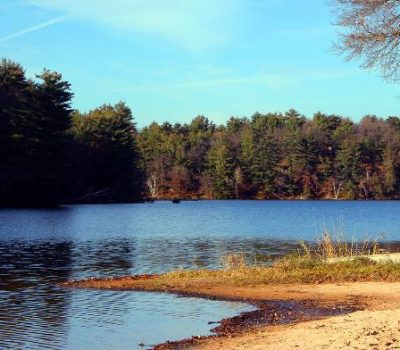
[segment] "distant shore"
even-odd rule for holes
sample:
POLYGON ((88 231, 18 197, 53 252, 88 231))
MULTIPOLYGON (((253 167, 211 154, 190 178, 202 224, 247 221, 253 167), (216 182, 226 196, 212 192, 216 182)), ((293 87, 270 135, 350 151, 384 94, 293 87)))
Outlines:
POLYGON ((349 198, 343 197, 337 198, 326 196, 313 196, 309 197, 299 196, 288 196, 278 197, 274 196, 268 197, 259 197, 255 196, 232 198, 216 198, 208 196, 200 196, 195 194, 191 195, 185 195, 183 196, 166 194, 154 198, 146 197, 143 201, 147 202, 160 201, 171 201, 175 200, 186 201, 218 200, 224 200, 235 201, 233 200, 254 201, 308 201, 306 200, 313 201, 383 201, 400 200, 400 197, 369 198, 349 198))

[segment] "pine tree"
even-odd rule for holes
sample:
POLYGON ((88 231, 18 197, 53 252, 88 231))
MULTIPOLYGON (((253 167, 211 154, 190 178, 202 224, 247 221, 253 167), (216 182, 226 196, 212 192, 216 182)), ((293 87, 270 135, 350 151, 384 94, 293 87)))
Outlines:
POLYGON ((69 91, 69 83, 62 81, 61 75, 47 71, 38 77, 43 80, 37 83, 26 79, 24 71, 20 65, 7 60, 2 60, 0 67, 0 122, 2 131, 0 137, 2 146, 0 172, 0 204, 8 206, 34 206, 53 205, 59 203, 62 198, 61 184, 60 179, 64 176, 60 170, 60 165, 65 159, 65 142, 66 132, 70 125, 70 112, 69 105, 72 95, 69 91))
POLYGON ((336 157, 336 171, 339 179, 343 182, 345 190, 346 190, 350 199, 356 198, 358 193, 357 188, 362 173, 360 157, 361 157, 360 150, 359 146, 357 142, 352 140, 347 140, 343 142, 343 143, 336 157))
POLYGON ((221 137, 217 137, 208 154, 208 172, 212 180, 212 185, 213 195, 218 199, 229 199, 234 197, 234 169, 235 169, 232 156, 226 141, 221 137))
POLYGON ((139 200, 142 190, 142 173, 139 167, 139 157, 135 140, 136 130, 131 111, 124 103, 120 102, 114 106, 104 105, 82 116, 75 128, 75 140, 85 146, 89 152, 86 161, 86 184, 85 189, 87 193, 82 200, 130 202, 139 200))
POLYGON ((254 148, 254 154, 252 163, 250 167, 252 181, 263 194, 267 198, 273 197, 275 190, 275 179, 277 174, 278 154, 278 146, 272 135, 268 133, 258 134, 257 141, 254 148))

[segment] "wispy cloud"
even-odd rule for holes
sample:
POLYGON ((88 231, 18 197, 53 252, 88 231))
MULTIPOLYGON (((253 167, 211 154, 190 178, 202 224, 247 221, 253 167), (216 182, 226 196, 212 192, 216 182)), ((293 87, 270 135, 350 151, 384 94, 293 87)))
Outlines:
POLYGON ((267 74, 263 73, 245 76, 229 76, 217 78, 205 79, 193 79, 161 84, 151 84, 127 86, 123 87, 111 88, 108 92, 150 91, 175 90, 182 90, 202 88, 224 87, 251 86, 257 85, 269 90, 280 90, 291 86, 300 85, 310 81, 328 81, 345 78, 358 73, 348 69, 328 69, 324 70, 317 70, 305 71, 289 74, 267 74))
POLYGON ((66 1, 54 0, 24 0, 25 3, 49 10, 61 11, 83 20, 96 23, 119 30, 121 35, 134 37, 144 33, 149 35, 148 40, 156 37, 163 38, 176 43, 189 49, 200 50, 211 47, 215 48, 228 42, 231 35, 231 29, 235 27, 235 20, 240 14, 240 8, 243 4, 243 0, 168 0, 116 0, 110 1, 88 0, 70 0, 66 1))
POLYGON ((281 88, 296 83, 296 81, 290 77, 279 75, 260 75, 256 76, 230 77, 213 79, 195 80, 188 80, 171 83, 160 84, 137 85, 126 87, 122 87, 110 89, 110 92, 123 92, 139 90, 147 91, 160 90, 192 89, 201 88, 224 87, 231 87, 240 86, 246 84, 254 85, 255 84, 265 86, 266 88, 275 89, 281 88))
POLYGON ((2 37, 0 37, 0 42, 4 42, 12 40, 17 38, 40 30, 54 25, 61 22, 65 21, 68 17, 66 14, 65 16, 61 16, 41 23, 37 25, 33 26, 27 28, 7 35, 2 37))

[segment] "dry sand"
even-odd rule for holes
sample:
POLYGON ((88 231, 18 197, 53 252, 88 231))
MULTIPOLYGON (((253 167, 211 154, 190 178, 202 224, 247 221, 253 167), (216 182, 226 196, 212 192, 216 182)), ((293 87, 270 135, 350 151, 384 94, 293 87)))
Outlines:
MULTIPOLYGON (((332 317, 289 325, 279 326, 264 326, 236 336, 210 338, 193 344, 178 344, 172 349, 218 350, 311 349, 400 349, 400 283, 375 282, 307 285, 298 284, 293 285, 238 286, 226 284, 213 284, 208 281, 197 280, 175 285, 165 285, 156 289, 183 294, 225 299, 260 300, 313 300, 323 305, 334 305, 338 303, 360 306, 364 309, 347 315, 332 317)), ((127 278, 104 281, 100 280, 72 283, 72 287, 136 290, 157 290, 152 286, 151 279, 133 279, 127 278)))
POLYGON ((400 283, 353 283, 355 284, 304 286, 298 286, 294 294, 301 292, 305 294, 311 293, 320 300, 324 300, 324 293, 327 300, 331 302, 332 298, 359 300, 367 309, 363 311, 358 311, 348 315, 332 317, 321 320, 305 322, 293 325, 264 327, 249 333, 230 338, 212 338, 189 348, 195 350, 256 350, 279 349, 384 349, 400 349, 400 283))
POLYGON ((268 327, 258 331, 232 338, 217 338, 208 340, 190 348, 194 350, 255 350, 278 349, 372 349, 400 349, 400 310, 396 310, 372 311, 360 311, 344 316, 339 316, 317 321, 313 321, 286 326, 268 327))

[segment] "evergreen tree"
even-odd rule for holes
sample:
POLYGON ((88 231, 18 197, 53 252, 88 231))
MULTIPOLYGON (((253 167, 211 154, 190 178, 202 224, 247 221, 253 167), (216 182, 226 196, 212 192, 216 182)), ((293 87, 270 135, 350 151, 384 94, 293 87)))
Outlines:
POLYGON ((261 193, 267 198, 274 197, 275 187, 275 180, 277 173, 276 169, 278 162, 278 149, 277 144, 271 134, 267 133, 261 134, 259 133, 257 138, 257 143, 255 143, 253 160, 250 167, 251 175, 251 179, 261 193))
POLYGON ((212 188, 214 197, 218 199, 229 199, 234 197, 234 163, 229 149, 225 140, 221 137, 217 137, 208 155, 208 172, 212 180, 212 188))
POLYGON ((17 170, 23 171, 22 164, 22 158, 23 154, 22 147, 24 130, 21 126, 21 120, 26 117, 29 108, 27 104, 28 90, 29 84, 25 77, 25 72, 19 64, 2 58, 0 65, 0 205, 15 205, 20 199, 16 198, 18 188, 16 181, 16 177, 20 176, 17 170))
POLYGON ((81 201, 108 201, 129 202, 139 200, 142 190, 142 173, 138 167, 138 156, 135 137, 136 130, 131 111, 124 103, 120 102, 114 106, 104 105, 82 116, 75 128, 75 140, 87 147, 88 157, 86 161, 86 187, 88 193, 83 197, 81 201))
POLYGON ((343 143, 337 155, 336 162, 336 169, 338 177, 343 183, 349 199, 352 199, 356 197, 358 193, 357 187, 361 176, 361 166, 360 157, 361 157, 359 145, 355 141, 351 140, 347 140, 343 142, 343 143))
POLYGON ((1 181, 0 196, 0 204, 7 206, 34 206, 53 205, 59 203, 62 199, 62 176, 61 165, 65 160, 65 144, 66 132, 70 125, 70 111, 69 106, 72 95, 69 90, 69 83, 62 81, 61 75, 47 71, 38 77, 42 80, 37 83, 26 79, 22 66, 7 60, 2 60, 0 67, 0 100, 1 104, 0 123, 3 128, 0 136, 2 145, 0 176, 1 181))

